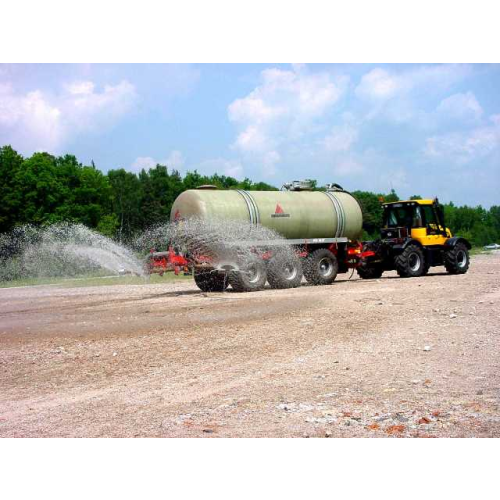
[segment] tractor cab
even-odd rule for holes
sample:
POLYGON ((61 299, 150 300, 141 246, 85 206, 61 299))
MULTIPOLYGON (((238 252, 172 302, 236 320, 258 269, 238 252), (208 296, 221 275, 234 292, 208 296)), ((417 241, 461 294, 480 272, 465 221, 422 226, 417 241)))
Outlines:
POLYGON ((432 200, 420 200, 402 201, 382 204, 384 212, 381 234, 381 239, 398 239, 410 237, 424 246, 435 245, 443 245, 449 237, 451 239, 451 231, 445 227, 444 216, 444 212, 437 199, 432 200))

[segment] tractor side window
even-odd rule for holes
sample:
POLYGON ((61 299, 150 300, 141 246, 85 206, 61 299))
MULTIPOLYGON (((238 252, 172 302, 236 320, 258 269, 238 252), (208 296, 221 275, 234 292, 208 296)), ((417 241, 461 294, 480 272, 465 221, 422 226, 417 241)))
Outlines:
POLYGON ((426 205, 422 207, 424 212, 425 224, 426 225, 428 234, 439 234, 439 227, 432 206, 426 205))
POLYGON ((396 227, 398 226, 398 222, 395 211, 391 210, 389 213, 387 224, 387 227, 396 227))
POLYGON ((417 228, 422 227, 424 226, 423 222, 423 218, 421 208, 419 205, 417 205, 414 212, 413 227, 417 228))

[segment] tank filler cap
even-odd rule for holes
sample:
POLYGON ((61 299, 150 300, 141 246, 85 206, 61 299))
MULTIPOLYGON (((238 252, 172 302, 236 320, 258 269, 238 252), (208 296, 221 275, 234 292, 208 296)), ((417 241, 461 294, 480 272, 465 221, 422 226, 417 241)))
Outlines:
POLYGON ((217 186, 213 185, 203 185, 199 186, 195 189, 206 190, 217 190, 218 188, 217 186))
POLYGON ((333 183, 331 183, 326 185, 326 190, 329 191, 344 191, 344 189, 339 184, 333 183))
POLYGON ((298 181, 298 180, 286 183, 282 186, 282 190, 291 191, 308 191, 312 190, 313 186, 313 181, 309 179, 304 180, 298 181))

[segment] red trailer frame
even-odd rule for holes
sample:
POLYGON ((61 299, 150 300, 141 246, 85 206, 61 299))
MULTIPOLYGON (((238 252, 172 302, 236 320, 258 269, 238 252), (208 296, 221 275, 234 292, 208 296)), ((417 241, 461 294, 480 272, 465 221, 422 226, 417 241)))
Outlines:
MULTIPOLYGON (((171 245, 167 251, 159 252, 152 250, 146 262, 146 269, 149 274, 158 274, 161 276, 166 272, 173 272, 176 276, 182 271, 186 274, 191 274, 195 268, 212 268, 212 258, 202 255, 185 255, 176 251, 171 245)), ((336 256, 339 263, 339 272, 345 272, 350 269, 357 268, 360 264, 361 260, 373 254, 373 252, 363 252, 363 244, 360 242, 353 242, 347 241, 327 243, 307 240, 303 240, 299 246, 294 240, 294 245, 296 248, 296 254, 299 258, 304 259, 308 257, 310 253, 320 248, 326 248, 336 256)), ((271 259, 273 255, 272 249, 267 249, 262 252, 254 251, 262 260, 267 261, 271 259)), ((255 242, 255 250, 260 245, 255 242)))

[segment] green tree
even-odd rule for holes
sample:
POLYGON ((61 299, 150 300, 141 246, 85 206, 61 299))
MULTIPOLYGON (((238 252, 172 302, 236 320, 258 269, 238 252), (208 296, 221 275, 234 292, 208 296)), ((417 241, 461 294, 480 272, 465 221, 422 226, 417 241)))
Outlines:
POLYGON ((143 222, 141 226, 146 227, 153 224, 169 222, 171 208, 175 199, 184 189, 182 179, 176 170, 169 174, 166 166, 158 165, 148 171, 142 170, 139 175, 139 180, 142 187, 141 196, 141 213, 143 222))
POLYGON ((17 172, 16 179, 22 199, 22 204, 19 211, 19 222, 24 223, 30 222, 35 224, 52 223, 61 220, 56 214, 57 209, 64 203, 67 190, 61 180, 57 175, 56 158, 47 153, 36 153, 24 161, 22 169, 17 172))
POLYGON ((81 165, 74 156, 67 155, 56 159, 56 176, 61 181, 63 192, 63 201, 55 211, 55 215, 58 219, 75 221, 80 222, 90 227, 96 227, 102 216, 112 211, 111 194, 111 188, 107 177, 94 167, 81 165))
POLYGON ((104 215, 100 220, 97 226, 97 231, 106 236, 110 238, 116 237, 117 233, 120 223, 116 214, 113 213, 108 215, 104 215))
POLYGON ((396 193, 394 189, 391 189, 391 192, 387 195, 385 197, 384 201, 387 202, 396 202, 400 200, 399 196, 396 193))
POLYGON ((16 152, 11 146, 5 146, 0 149, 0 233, 9 231, 13 228, 15 224, 20 222, 20 210, 22 206, 22 198, 20 188, 18 182, 19 174, 23 167, 23 157, 16 152))
POLYGON ((136 175, 123 169, 109 171, 108 176, 111 188, 111 194, 113 206, 113 210, 117 217, 119 222, 118 231, 117 235, 120 242, 130 238, 135 231, 141 228, 141 211, 140 207, 141 193, 141 185, 136 175))
POLYGON ((363 228, 369 236, 371 238, 376 238, 379 236, 379 232, 382 225, 383 211, 381 204, 381 196, 370 192, 362 191, 355 191, 351 193, 358 201, 361 207, 363 214, 363 228))

